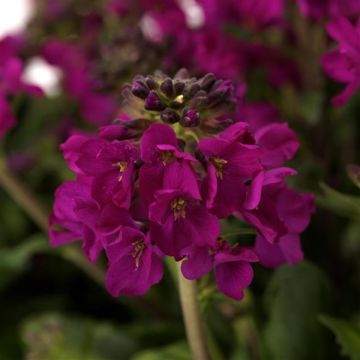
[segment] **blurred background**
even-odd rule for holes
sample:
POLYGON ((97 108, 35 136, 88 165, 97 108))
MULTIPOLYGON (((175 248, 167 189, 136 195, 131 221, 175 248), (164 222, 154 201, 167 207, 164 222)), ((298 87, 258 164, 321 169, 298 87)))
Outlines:
MULTIPOLYGON (((360 358, 360 170, 355 164, 360 164, 360 93, 355 94, 346 106, 336 109, 329 100, 344 87, 325 76, 319 58, 337 45, 326 34, 325 24, 328 14, 315 16, 304 11, 303 1, 259 1, 257 7, 249 0, 237 3, 233 1, 157 0, 13 0, 0 2, 0 82, 5 82, 7 56, 18 59, 22 91, 8 91, 9 110, 0 100, 1 122, 12 123, 0 143, 1 160, 20 181, 18 186, 33 194, 50 215, 56 187, 73 176, 67 168, 59 147, 74 130, 93 131, 118 113, 122 95, 121 88, 137 74, 148 74, 159 68, 171 74, 184 66, 196 77, 212 71, 220 77, 229 78, 246 88, 243 111, 259 120, 272 117, 285 121, 297 132, 302 147, 290 166, 298 170, 299 175, 291 180, 291 185, 302 191, 311 191, 317 196, 317 210, 309 228, 302 237, 305 261, 293 266, 283 266, 275 270, 255 266, 255 278, 243 301, 236 302, 222 296, 206 283, 200 283, 201 307, 211 333, 212 351, 215 359, 262 359, 291 360, 360 358)), ((186 342, 176 284, 170 272, 166 271, 164 280, 143 297, 114 299, 104 289, 101 268, 106 259, 100 259, 98 266, 89 265, 69 248, 50 249, 47 236, 8 192, 0 188, 0 360, 80 360, 131 359, 142 360, 191 359, 186 342)))

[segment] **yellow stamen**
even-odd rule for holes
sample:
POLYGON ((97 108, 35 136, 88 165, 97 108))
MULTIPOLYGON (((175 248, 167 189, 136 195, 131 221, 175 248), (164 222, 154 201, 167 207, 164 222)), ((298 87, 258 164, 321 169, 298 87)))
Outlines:
POLYGON ((161 157, 163 165, 165 166, 173 160, 175 159, 174 152, 173 150, 162 150, 161 153, 161 157))
POLYGON ((175 221, 176 220, 178 220, 180 216, 181 217, 184 219, 186 218, 186 211, 187 201, 182 198, 175 198, 171 203, 171 208, 173 211, 175 221))
POLYGON ((134 247, 134 249, 132 253, 131 254, 132 256, 135 260, 135 264, 136 268, 138 268, 140 264, 141 257, 144 251, 145 247, 144 241, 143 239, 139 239, 132 243, 132 244, 134 247))
POLYGON ((224 167, 228 162, 227 160, 219 158, 215 158, 215 157, 210 159, 211 163, 215 166, 216 172, 216 176, 220 179, 222 180, 223 178, 223 171, 224 167))
POLYGON ((122 161, 121 161, 114 163, 111 165, 119 168, 119 172, 120 174, 118 180, 120 182, 121 182, 123 177, 123 173, 126 171, 127 167, 127 163, 122 161))

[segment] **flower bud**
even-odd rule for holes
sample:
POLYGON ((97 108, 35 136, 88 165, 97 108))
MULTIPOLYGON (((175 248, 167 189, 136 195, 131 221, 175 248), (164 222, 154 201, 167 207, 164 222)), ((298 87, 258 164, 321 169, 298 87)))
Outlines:
POLYGON ((144 82, 137 80, 132 85, 131 90, 132 94, 139 98, 144 99, 148 96, 149 92, 149 90, 144 82))
POLYGON ((183 113, 183 115, 180 121, 180 124, 185 127, 195 127, 199 125, 200 115, 198 111, 194 109, 185 109, 183 113))
POLYGON ((161 82, 160 89, 163 93, 165 95, 170 98, 174 97, 175 91, 172 80, 170 78, 166 78, 162 83, 161 82))
POLYGON ((158 84, 157 83, 152 76, 147 76, 145 80, 146 84, 147 85, 149 89, 154 90, 156 90, 158 88, 158 84))
POLYGON ((180 121, 180 117, 176 111, 172 109, 168 108, 166 108, 161 114, 161 119, 166 123, 174 124, 180 121))
POLYGON ((174 85, 175 91, 175 92, 177 96, 182 94, 185 88, 185 83, 181 82, 182 81, 177 81, 177 83, 176 81, 174 85))
POLYGON ((209 90, 214 83, 215 83, 216 79, 215 75, 212 73, 208 73, 201 79, 200 84, 201 89, 208 90, 209 90))
POLYGON ((146 110, 155 111, 160 111, 164 109, 165 107, 160 98, 156 92, 152 90, 146 98, 145 101, 145 108, 146 110))

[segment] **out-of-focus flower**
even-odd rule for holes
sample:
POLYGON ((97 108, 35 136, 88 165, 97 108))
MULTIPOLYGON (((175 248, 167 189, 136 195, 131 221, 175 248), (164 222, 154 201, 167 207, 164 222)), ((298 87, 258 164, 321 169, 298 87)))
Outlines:
POLYGON ((23 45, 22 39, 20 37, 8 36, 0 40, 0 139, 10 129, 15 126, 16 120, 12 112, 10 99, 22 93, 26 93, 33 96, 41 96, 43 93, 40 88, 32 84, 27 83, 23 78, 24 68, 24 64, 19 55, 23 45))
POLYGON ((101 128, 98 135, 74 134, 62 147, 67 164, 77 175, 77 180, 64 183, 56 193, 53 214, 50 220, 50 236, 53 245, 60 245, 82 238, 86 255, 94 261, 103 248, 110 262, 105 284, 112 295, 142 295, 162 277, 161 257, 168 256, 182 262, 182 272, 187 279, 196 279, 213 270, 218 288, 226 295, 238 300, 242 298, 253 277, 252 263, 259 261, 266 266, 276 266, 286 262, 293 263, 302 258, 299 235, 307 227, 313 208, 313 197, 308 194, 300 194, 286 185, 285 178, 296 174, 295 170, 283 166, 285 162, 293 157, 298 147, 296 136, 287 126, 279 121, 264 126, 260 123, 250 126, 235 112, 239 93, 230 81, 219 80, 212 72, 199 79, 189 77, 186 71, 181 70, 173 79, 158 71, 154 76, 137 76, 132 83, 124 87, 121 119, 111 125, 101 128), (258 235, 253 248, 228 243, 221 232, 220 222, 233 214, 257 230, 258 235))
POLYGON ((338 81, 347 85, 344 91, 332 99, 332 101, 335 105, 340 106, 344 105, 360 87, 360 23, 357 25, 352 25, 350 21, 343 17, 338 17, 338 18, 331 20, 327 25, 328 32, 331 37, 338 42, 338 48, 330 52, 322 57, 322 63, 325 71, 329 76, 338 81))
POLYGON ((360 5, 359 1, 355 0, 297 0, 301 12, 305 15, 313 18, 319 20, 325 17, 350 16, 348 17, 356 16, 360 14, 360 5))
POLYGON ((233 0, 233 6, 236 11, 237 9, 237 16, 247 22, 253 23, 258 26, 264 26, 268 25, 279 24, 283 20, 284 14, 285 4, 285 0, 274 0, 270 1, 264 0, 249 0, 239 1, 233 0))
POLYGON ((91 63, 85 53, 80 46, 75 44, 56 39, 52 39, 47 41, 43 46, 42 51, 42 56, 50 65, 55 66, 62 70, 62 81, 64 89, 67 95, 79 105, 81 113, 84 119, 99 126, 109 123, 115 115, 116 111, 116 107, 114 102, 111 98, 100 91, 100 83, 92 78, 93 69, 91 63))

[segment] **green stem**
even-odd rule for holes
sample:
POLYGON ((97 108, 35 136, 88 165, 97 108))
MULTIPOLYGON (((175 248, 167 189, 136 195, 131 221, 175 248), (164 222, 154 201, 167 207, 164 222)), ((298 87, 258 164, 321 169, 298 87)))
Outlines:
POLYGON ((194 360, 209 360, 211 359, 208 348, 207 343, 205 327, 201 318, 196 281, 189 281, 182 276, 180 269, 179 270, 179 286, 180 298, 182 309, 186 332, 188 341, 194 360))
MULTIPOLYGON (((6 161, 2 158, 0 158, 0 185, 28 215, 43 232, 47 233, 48 229, 48 216, 46 210, 41 205, 36 198, 15 175, 10 172, 6 165, 6 161)), ((60 255, 71 261, 85 272, 92 279, 103 286, 104 271, 87 260, 81 250, 74 246, 69 246, 59 251, 60 255)))
POLYGON ((38 202, 36 198, 25 188, 18 178, 9 171, 7 167, 4 159, 0 159, 0 184, 3 188, 13 199, 29 216, 44 232, 47 232, 48 226, 48 217, 46 212, 38 202))

